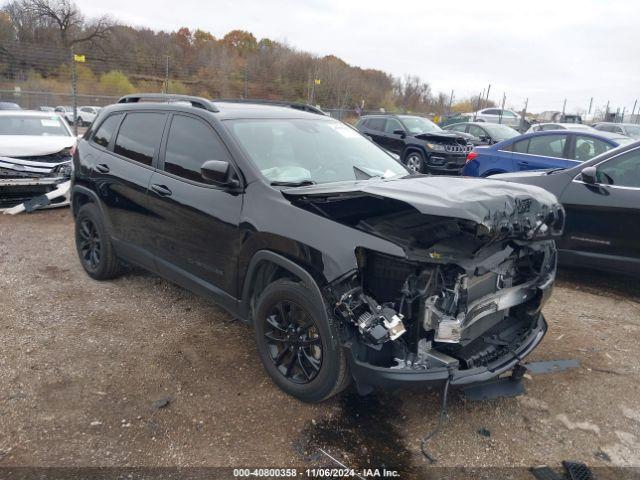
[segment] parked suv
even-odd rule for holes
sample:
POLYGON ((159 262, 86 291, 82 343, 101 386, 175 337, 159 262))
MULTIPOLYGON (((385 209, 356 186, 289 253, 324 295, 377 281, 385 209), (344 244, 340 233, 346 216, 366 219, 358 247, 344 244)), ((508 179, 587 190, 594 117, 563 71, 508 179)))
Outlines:
POLYGON ((467 153, 471 151, 473 145, 468 144, 466 135, 453 132, 447 132, 434 123, 423 117, 407 115, 373 115, 361 117, 355 127, 366 136, 385 149, 399 156, 408 169, 414 172, 447 175, 459 175, 465 163, 467 153))
POLYGON ((541 341, 547 327, 540 311, 551 291, 557 261, 553 238, 561 233, 563 212, 554 195, 536 187, 479 179, 414 176, 394 158, 350 127, 331 118, 284 107, 207 101, 198 97, 139 95, 123 97, 117 104, 104 108, 80 142, 74 156, 72 199, 77 250, 82 267, 93 279, 104 280, 118 276, 122 261, 138 265, 219 303, 233 315, 253 326, 259 356, 270 376, 284 391, 305 401, 321 401, 344 389, 353 378, 362 394, 378 386, 426 385, 448 381, 453 385, 480 385, 514 368, 541 341))

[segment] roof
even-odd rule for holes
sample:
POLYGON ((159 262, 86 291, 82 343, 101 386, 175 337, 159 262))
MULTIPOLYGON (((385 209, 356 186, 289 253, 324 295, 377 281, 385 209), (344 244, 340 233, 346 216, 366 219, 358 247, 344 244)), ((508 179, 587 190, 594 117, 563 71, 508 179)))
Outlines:
POLYGON ((545 122, 541 123, 536 123, 531 126, 537 127, 547 125, 560 125, 566 129, 573 130, 582 130, 586 131, 595 130, 590 126, 585 124, 575 123, 551 122, 545 122))
POLYGON ((108 107, 109 111, 138 110, 151 108, 160 110, 175 111, 193 111, 193 109, 210 113, 220 120, 233 119, 268 118, 284 118, 317 119, 322 117, 315 113, 311 113, 287 106, 267 104, 258 100, 252 104, 250 100, 242 101, 212 101, 204 98, 183 95, 143 94, 131 94, 123 97, 115 104, 108 107))

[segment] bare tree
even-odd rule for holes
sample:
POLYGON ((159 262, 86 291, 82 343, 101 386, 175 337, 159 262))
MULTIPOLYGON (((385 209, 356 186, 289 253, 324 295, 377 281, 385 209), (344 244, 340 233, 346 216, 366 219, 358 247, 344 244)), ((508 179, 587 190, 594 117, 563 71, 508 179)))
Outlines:
POLYGON ((10 11, 22 11, 40 27, 51 27, 57 30, 62 46, 68 49, 77 44, 88 42, 94 42, 105 39, 115 23, 106 15, 90 22, 86 22, 85 18, 74 2, 67 0, 16 0, 9 5, 10 11))

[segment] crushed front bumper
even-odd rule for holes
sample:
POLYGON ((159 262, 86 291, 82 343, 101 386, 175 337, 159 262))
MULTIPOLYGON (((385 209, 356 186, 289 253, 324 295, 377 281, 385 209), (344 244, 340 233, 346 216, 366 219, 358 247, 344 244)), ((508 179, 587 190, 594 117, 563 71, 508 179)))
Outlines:
POLYGON ((406 368, 388 368, 376 366, 358 359, 356 349, 350 348, 349 360, 351 372, 360 393, 365 394, 369 393, 376 388, 384 388, 388 389, 399 388, 405 389, 410 388, 427 389, 440 385, 449 378, 451 385, 466 386, 489 381, 512 369, 540 343, 547 331, 547 324, 543 315, 539 313, 535 325, 517 348, 485 366, 463 370, 440 367, 427 370, 406 368))

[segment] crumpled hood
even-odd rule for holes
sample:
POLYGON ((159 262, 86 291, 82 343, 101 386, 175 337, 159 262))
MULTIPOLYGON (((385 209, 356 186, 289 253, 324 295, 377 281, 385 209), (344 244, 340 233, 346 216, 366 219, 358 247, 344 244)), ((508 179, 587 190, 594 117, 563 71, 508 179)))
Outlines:
POLYGON ((442 131, 444 132, 430 133, 426 133, 413 136, 415 138, 426 141, 441 141, 460 140, 467 141, 464 137, 456 133, 442 131))
POLYGON ((76 143, 76 138, 72 136, 37 136, 15 135, 0 135, 0 156, 11 157, 28 157, 53 154, 57 153, 66 148, 72 147, 76 143))
POLYGON ((539 187, 488 179, 460 177, 413 176, 392 180, 374 179, 363 181, 332 183, 328 185, 317 185, 284 189, 283 194, 288 197, 306 198, 310 199, 323 197, 327 200, 336 200, 361 196, 369 196, 393 199, 408 204, 423 214, 469 220, 484 226, 491 231, 497 231, 504 227, 511 229, 516 225, 520 228, 535 225, 538 220, 547 218, 550 213, 556 215, 563 210, 555 195, 539 187))

